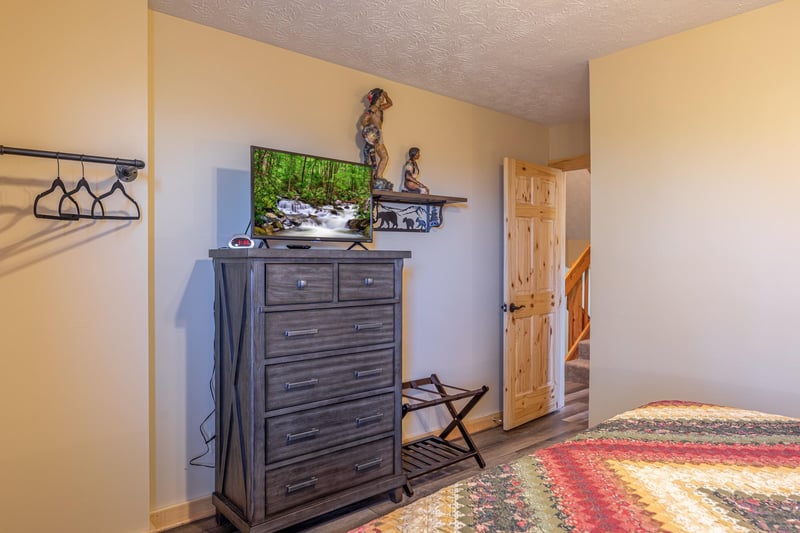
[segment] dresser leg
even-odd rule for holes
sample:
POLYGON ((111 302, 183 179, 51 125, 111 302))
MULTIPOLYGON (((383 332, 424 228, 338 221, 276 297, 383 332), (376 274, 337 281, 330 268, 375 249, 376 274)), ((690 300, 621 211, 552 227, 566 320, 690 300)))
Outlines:
POLYGON ((394 503, 399 503, 402 501, 403 495, 403 489, 401 488, 396 488, 389 492, 389 496, 390 500, 394 503))
POLYGON ((226 524, 229 523, 228 519, 221 513, 218 510, 215 514, 216 525, 221 526, 226 524))

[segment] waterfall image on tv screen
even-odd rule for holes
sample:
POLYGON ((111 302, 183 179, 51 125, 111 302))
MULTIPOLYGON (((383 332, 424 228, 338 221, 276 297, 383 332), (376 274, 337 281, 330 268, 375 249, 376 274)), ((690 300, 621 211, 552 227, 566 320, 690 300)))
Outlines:
POLYGON ((251 179, 252 237, 266 239, 321 240, 368 242, 372 239, 372 214, 371 169, 368 165, 254 146, 251 149, 251 179))

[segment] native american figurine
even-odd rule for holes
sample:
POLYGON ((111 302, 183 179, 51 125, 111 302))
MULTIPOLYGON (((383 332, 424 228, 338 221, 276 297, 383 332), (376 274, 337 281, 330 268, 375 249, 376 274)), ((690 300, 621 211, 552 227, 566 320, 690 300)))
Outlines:
POLYGON ((403 171, 404 176, 403 191, 424 194, 429 194, 429 188, 418 179, 420 171, 417 161, 420 156, 420 149, 417 147, 411 147, 408 152, 408 158, 404 166, 403 171))
POLYGON ((369 105, 360 118, 361 134, 365 142, 363 153, 364 162, 372 167, 372 185, 373 189, 392 190, 393 184, 382 177, 388 162, 388 152, 383 142, 382 127, 384 110, 392 106, 393 102, 385 91, 379 88, 374 88, 366 96, 369 105))

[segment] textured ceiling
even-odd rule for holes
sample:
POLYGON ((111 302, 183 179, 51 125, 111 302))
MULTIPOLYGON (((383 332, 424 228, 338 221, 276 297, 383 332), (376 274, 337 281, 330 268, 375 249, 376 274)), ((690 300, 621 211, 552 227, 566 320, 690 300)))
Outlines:
POLYGON ((385 78, 547 125, 573 122, 588 118, 589 102, 588 60, 776 2, 766 0, 149 0, 149 8, 385 78))

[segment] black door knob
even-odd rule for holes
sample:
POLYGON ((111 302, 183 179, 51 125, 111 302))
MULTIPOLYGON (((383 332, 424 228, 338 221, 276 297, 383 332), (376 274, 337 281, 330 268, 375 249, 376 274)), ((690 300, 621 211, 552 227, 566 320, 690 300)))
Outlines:
POLYGON ((512 312, 522 309, 526 307, 526 305, 517 306, 517 305, 512 302, 509 307, 509 310, 512 312))

